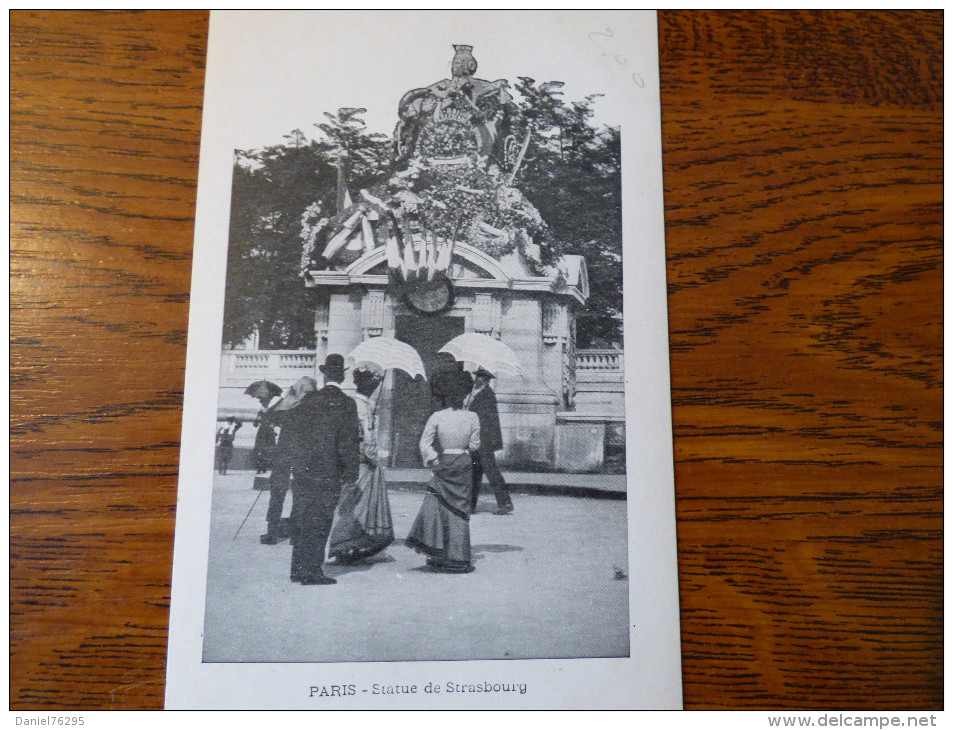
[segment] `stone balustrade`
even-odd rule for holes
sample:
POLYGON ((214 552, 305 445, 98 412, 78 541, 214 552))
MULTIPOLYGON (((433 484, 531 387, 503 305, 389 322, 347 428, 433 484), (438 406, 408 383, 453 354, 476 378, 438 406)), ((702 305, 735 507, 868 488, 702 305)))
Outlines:
POLYGON ((290 350, 223 350, 221 364, 221 385, 226 386, 245 385, 259 379, 271 380, 283 386, 305 375, 313 375, 315 371, 315 355, 313 351, 290 350))
MULTIPOLYGON (((222 375, 239 377, 244 381, 250 374, 255 378, 269 374, 283 380, 294 379, 315 370, 315 355, 312 351, 290 350, 223 350, 222 354, 221 371, 222 375)), ((577 377, 583 373, 616 374, 621 377, 624 371, 624 351, 612 349, 583 349, 576 352, 576 367, 577 377)))
POLYGON ((608 349, 581 349, 576 352, 576 368, 577 378, 581 371, 593 371, 603 373, 624 373, 624 354, 622 350, 608 349))

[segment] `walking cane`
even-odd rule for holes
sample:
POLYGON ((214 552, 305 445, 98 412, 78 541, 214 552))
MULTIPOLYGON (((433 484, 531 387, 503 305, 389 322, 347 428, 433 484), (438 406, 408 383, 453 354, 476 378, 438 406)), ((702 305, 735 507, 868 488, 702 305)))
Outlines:
POLYGON ((262 491, 258 491, 256 498, 241 524, 233 537, 233 541, 236 539, 240 531, 244 525, 257 503, 260 498, 262 491))

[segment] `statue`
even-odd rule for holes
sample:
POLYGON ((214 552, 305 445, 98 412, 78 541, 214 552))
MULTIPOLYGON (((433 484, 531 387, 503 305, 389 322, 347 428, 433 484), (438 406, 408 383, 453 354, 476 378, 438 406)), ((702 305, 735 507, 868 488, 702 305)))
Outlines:
POLYGON ((465 242, 499 260, 515 251, 530 271, 542 271, 540 246, 546 227, 537 210, 513 184, 529 144, 531 134, 505 79, 490 81, 474 77, 478 66, 470 45, 455 45, 450 78, 405 93, 398 105, 398 121, 394 134, 394 164, 389 175, 370 188, 360 191, 358 201, 331 220, 321 217, 319 210, 308 210, 301 223, 304 248, 302 271, 343 267, 380 246, 386 246, 388 267, 393 280, 406 284, 449 277, 454 242, 465 242))
POLYGON ((394 133, 398 163, 405 162, 415 156, 450 160, 475 152, 484 167, 492 157, 496 164, 506 169, 512 167, 515 138, 512 134, 513 122, 518 110, 508 90, 509 82, 504 79, 491 82, 473 77, 478 65, 472 54, 472 45, 454 45, 455 56, 451 64, 452 78, 439 81, 425 88, 411 90, 404 95, 398 105, 399 121, 394 133))

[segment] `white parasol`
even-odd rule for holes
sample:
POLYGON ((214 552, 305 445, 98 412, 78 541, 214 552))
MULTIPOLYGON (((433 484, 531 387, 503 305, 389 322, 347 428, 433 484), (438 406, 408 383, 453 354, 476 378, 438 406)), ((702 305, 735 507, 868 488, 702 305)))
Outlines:
POLYGON ((475 333, 465 333, 450 340, 439 352, 448 352, 459 362, 470 362, 487 370, 496 376, 503 375, 520 376, 520 365, 519 360, 511 348, 502 342, 486 335, 475 333))
POLYGON ((395 368, 403 371, 413 378, 419 375, 426 380, 425 368, 418 352, 408 344, 392 338, 380 336, 367 339, 358 345, 348 356, 356 364, 363 362, 370 362, 376 364, 384 370, 395 368))

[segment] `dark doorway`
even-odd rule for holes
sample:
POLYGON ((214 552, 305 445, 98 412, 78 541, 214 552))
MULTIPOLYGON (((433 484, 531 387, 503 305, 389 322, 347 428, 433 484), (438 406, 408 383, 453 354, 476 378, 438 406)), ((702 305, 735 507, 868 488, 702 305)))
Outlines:
POLYGON ((454 337, 465 333, 464 317, 434 317, 399 315, 395 319, 395 338, 416 348, 421 357, 427 372, 428 381, 413 380, 403 371, 395 370, 394 387, 392 403, 393 420, 392 467, 417 468, 422 466, 419 450, 419 441, 427 420, 438 407, 438 403, 431 393, 429 380, 432 376, 438 350, 454 337))

